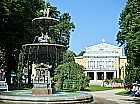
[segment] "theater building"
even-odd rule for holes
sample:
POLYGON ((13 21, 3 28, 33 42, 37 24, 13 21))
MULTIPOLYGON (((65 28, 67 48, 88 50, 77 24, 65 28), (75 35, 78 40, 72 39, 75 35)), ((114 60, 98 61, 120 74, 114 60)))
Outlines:
POLYGON ((124 79, 125 75, 125 66, 127 62, 126 56, 123 56, 122 52, 122 48, 117 46, 111 45, 104 42, 103 42, 100 44, 88 47, 85 50, 85 54, 84 52, 83 56, 75 57, 75 59, 76 63, 77 63, 84 66, 85 68, 85 74, 90 77, 90 84, 101 84, 103 80, 107 79, 111 79, 116 78, 124 79))

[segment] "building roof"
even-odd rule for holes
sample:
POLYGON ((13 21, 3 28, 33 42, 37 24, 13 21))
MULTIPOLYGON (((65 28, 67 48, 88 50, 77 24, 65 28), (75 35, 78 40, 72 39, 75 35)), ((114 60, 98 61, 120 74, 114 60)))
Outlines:
POLYGON ((75 59, 83 59, 83 56, 77 56, 79 57, 75 57, 75 59))
POLYGON ((111 49, 121 49, 121 47, 116 46, 105 43, 102 43, 92 46, 86 48, 86 50, 91 50, 96 48, 96 49, 100 48, 104 48, 108 49, 106 48, 111 49))
POLYGON ((117 46, 111 45, 103 42, 103 43, 88 47, 87 47, 85 51, 86 51, 84 54, 84 56, 120 56, 121 53, 122 55, 122 48, 117 46), (118 51, 119 49, 120 53, 118 51))

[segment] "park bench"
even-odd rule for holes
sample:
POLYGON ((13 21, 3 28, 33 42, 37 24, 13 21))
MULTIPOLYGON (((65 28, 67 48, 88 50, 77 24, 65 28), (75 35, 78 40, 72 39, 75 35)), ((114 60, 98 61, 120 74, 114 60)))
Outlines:
POLYGON ((4 82, 0 82, 0 90, 6 89, 7 92, 8 90, 8 84, 4 82))

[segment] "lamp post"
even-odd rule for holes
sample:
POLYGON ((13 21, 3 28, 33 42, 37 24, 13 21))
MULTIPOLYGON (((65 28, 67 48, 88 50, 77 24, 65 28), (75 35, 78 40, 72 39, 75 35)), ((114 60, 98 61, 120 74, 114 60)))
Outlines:
POLYGON ((13 85, 14 81, 14 77, 16 77, 16 75, 15 71, 12 70, 11 73, 11 82, 13 85))

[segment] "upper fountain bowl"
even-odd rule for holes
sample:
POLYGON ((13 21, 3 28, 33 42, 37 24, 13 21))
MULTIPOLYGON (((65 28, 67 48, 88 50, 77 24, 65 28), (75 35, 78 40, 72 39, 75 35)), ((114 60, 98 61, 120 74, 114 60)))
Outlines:
POLYGON ((54 18, 48 17, 37 17, 39 18, 35 18, 32 20, 33 22, 34 23, 37 25, 45 27, 43 26, 45 26, 49 27, 47 26, 53 26, 58 24, 59 22, 59 20, 54 18))

